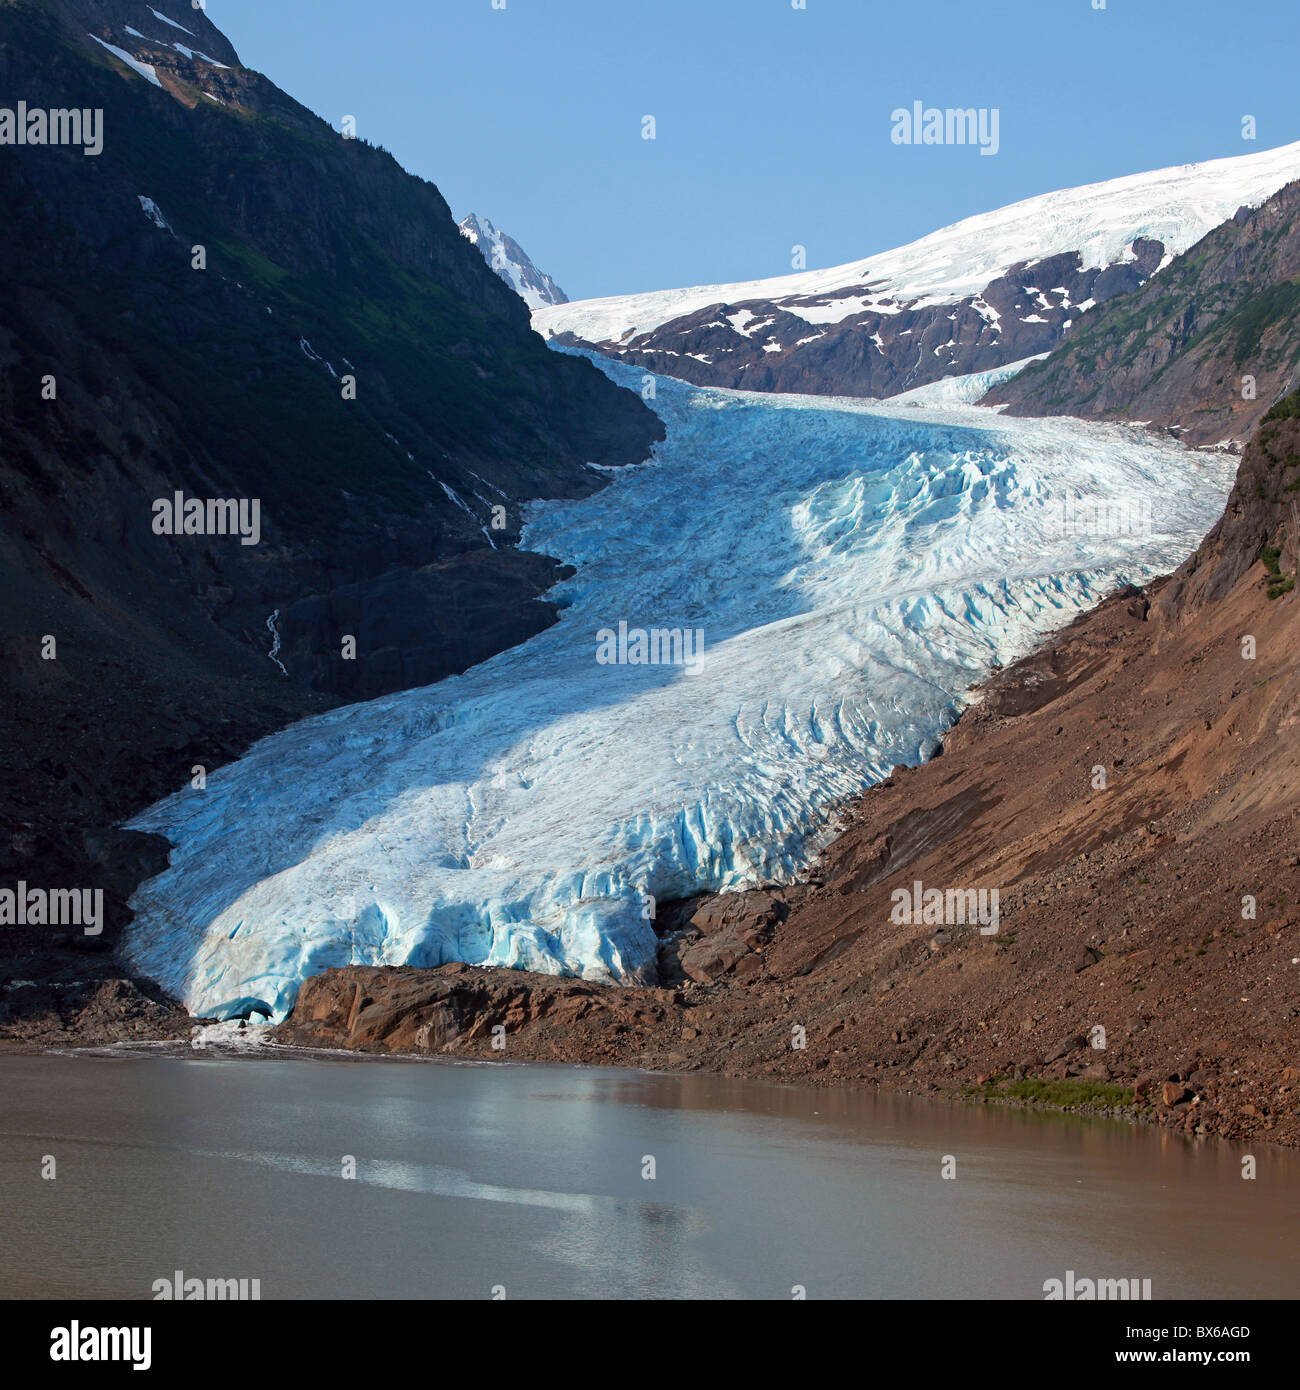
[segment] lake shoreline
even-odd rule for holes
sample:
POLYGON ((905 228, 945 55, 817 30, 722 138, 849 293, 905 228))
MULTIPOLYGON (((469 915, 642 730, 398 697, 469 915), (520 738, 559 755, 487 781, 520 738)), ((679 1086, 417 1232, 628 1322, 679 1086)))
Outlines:
MULTIPOLYGON (((313 1047, 273 1042, 237 1047, 216 1043, 202 1048, 166 1040, 149 1043, 130 1042, 92 1046, 0 1045, 0 1062, 9 1057, 56 1057, 69 1060, 294 1063, 436 1065, 508 1071, 527 1069, 608 1073, 657 1079, 690 1078, 720 1082, 736 1081, 777 1091, 792 1091, 806 1096, 829 1095, 888 1098, 938 1107, 967 1111, 1002 1110, 1028 1117, 1064 1121, 1107 1122, 1147 1133, 1165 1128, 1152 1108, 1111 1108, 1023 1101, 1005 1097, 962 1094, 961 1089, 942 1089, 915 1083, 813 1079, 786 1080, 718 1070, 677 1071, 631 1063, 600 1061, 573 1061, 529 1056, 510 1058, 452 1056, 445 1054, 365 1051, 338 1047, 313 1047)), ((1215 1133, 1196 1134, 1175 1131, 1171 1134, 1189 1152, 1223 1145, 1234 1151, 1247 1148, 1244 1140, 1215 1133)), ((1267 1140, 1251 1142, 1250 1149, 1282 1156, 1294 1151, 1296 1146, 1267 1140)))
MULTIPOLYGON (((1115 596, 989 682, 949 732, 941 757, 894 774, 845 810, 846 829, 804 884, 792 888, 719 895, 660 906, 660 987, 627 987, 453 963, 429 971, 410 967, 346 967, 306 980, 290 1018, 271 1032, 277 1041, 316 1055, 431 1058, 552 1063, 740 1078, 825 1089, 856 1087, 880 1093, 1111 1118, 1182 1133, 1297 1147, 1300 1135, 1286 1049, 1239 1051, 1220 1022, 1192 1008, 1177 1016, 1142 1009, 1144 986, 1177 990, 1185 976, 1140 939, 1119 947, 1079 930, 1074 898, 1046 916, 1031 887, 1003 895, 1003 930, 991 937, 889 927, 889 845, 900 823, 915 825, 939 783, 945 832, 933 853, 953 846, 950 785, 969 769, 982 776, 988 740, 1028 740, 1031 759, 1059 719, 1096 720, 1095 706, 1078 698, 1131 662, 1163 584, 1115 596), (1110 1048, 1099 1056, 1085 1028, 1097 1016, 1111 1025, 1110 1048), (1034 954, 1024 961, 1024 913, 1055 930, 1035 933, 1034 954), (1117 1028, 1105 988, 1134 999, 1117 1028)), ((98 987, 103 998, 64 1027, 0 1042, 0 1054, 144 1042, 184 1049, 201 1023, 161 996, 146 997, 135 982, 119 980, 98 987)), ((1189 873, 1168 863, 1169 831, 1148 832, 1146 818, 1110 850, 1109 877, 1133 885, 1143 852, 1167 885, 1189 873)), ((1291 930, 1278 919, 1260 923, 1244 950, 1275 976, 1291 930)), ((1108 863, 1097 847, 1074 860, 1075 893, 1098 897, 1087 876, 1108 863)), ((1224 964, 1239 973, 1243 946, 1238 934, 1214 930, 1224 964)), ((1232 844, 1200 865, 1204 875, 1224 874, 1232 844)), ((1232 985, 1207 978, 1204 986, 1223 1004, 1232 998, 1232 985)), ((1158 881, 1151 902, 1176 910, 1178 903, 1158 881)), ((918 868, 910 863, 895 878, 910 880, 918 868)), ((983 834, 977 817, 964 833, 983 834)))
POLYGON ((953 1104, 918 1104, 915 1097, 683 1074, 536 1064, 354 1068, 298 1056, 249 1067, 232 1058, 121 1057, 128 1065, 91 1066, 89 1057, 0 1057, 6 1108, 0 1131, 0 1197, 11 1216, 0 1256, 0 1280, 34 1298, 150 1299, 162 1278, 258 1278, 261 1299, 368 1298, 621 1298, 815 1298, 1040 1298, 1071 1269, 1093 1276, 1150 1278, 1155 1298, 1286 1297, 1295 1279, 1288 1232, 1298 1209, 1294 1154, 1260 1145, 1255 1182, 1245 1183, 1236 1146, 1183 1144, 1104 1120, 953 1104))
MULTIPOLYGON (((491 1057, 494 1039, 512 1055, 909 1093, 1101 1111, 1184 1134, 1300 1147, 1300 1059, 1293 1020, 1300 1015, 1300 813, 1293 796, 1300 766, 1293 740, 1271 738, 1300 718, 1300 608, 1266 599, 1260 564, 1190 623, 1179 618, 1184 575, 1114 595, 987 683, 946 735, 940 757, 893 773, 845 808, 844 827, 803 884, 660 904, 659 988, 626 988, 451 963, 431 970, 352 966, 308 979, 279 1037, 304 1044, 491 1057), (1000 920, 995 934, 899 920, 893 908, 917 883, 951 885, 1000 890, 1000 920), (1239 634, 1251 632, 1259 650, 1243 682, 1239 634), (1108 773, 1104 790, 1094 788, 1097 764, 1108 773)), ((1201 558, 1188 564, 1199 580, 1211 566, 1201 558)))

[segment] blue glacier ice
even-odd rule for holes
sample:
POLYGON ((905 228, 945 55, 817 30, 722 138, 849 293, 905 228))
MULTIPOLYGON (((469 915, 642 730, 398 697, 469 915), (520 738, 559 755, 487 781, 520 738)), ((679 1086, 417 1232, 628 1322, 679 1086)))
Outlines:
MULTIPOLYGON (((927 758, 976 683, 1127 579, 1138 583, 1181 562, 1221 512, 1236 461, 1121 428, 1064 420, 1014 420, 975 406, 896 404, 703 390, 660 378, 656 400, 668 437, 646 464, 609 474, 609 486, 589 499, 533 504, 523 543, 577 567, 552 594, 563 610, 556 626, 454 679, 310 718, 260 742, 241 759, 133 821, 174 843, 169 870, 139 888, 124 953, 131 964, 181 998, 194 1015, 225 1017, 261 1000, 277 1021, 288 1012, 303 979, 333 965, 463 961, 618 981, 644 979, 656 952, 648 899, 793 881, 833 835, 843 802, 897 766, 927 758), (597 632, 627 627, 701 630, 705 649, 694 665, 598 663, 597 632), (1070 498, 1132 504, 1148 524, 1101 536, 1058 524, 1070 498)), ((604 362, 613 377, 639 387, 640 373, 604 362)))

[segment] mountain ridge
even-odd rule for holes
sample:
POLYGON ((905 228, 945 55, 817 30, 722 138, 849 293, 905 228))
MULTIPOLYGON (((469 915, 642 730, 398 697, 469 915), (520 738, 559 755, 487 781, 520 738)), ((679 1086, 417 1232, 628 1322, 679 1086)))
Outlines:
POLYGON ((985 372, 1053 350, 1100 304, 1130 292, 1245 204, 1258 205, 1300 174, 1300 142, 1263 152, 1165 169, 1050 193, 954 223, 914 242, 846 265, 758 281, 612 297, 538 309, 533 316, 537 330, 563 344, 587 347, 643 368, 699 384, 772 391, 886 398, 949 377, 985 372))
POLYGON ((1245 209, 1210 232, 1136 291, 1101 308, 1047 358, 991 390, 982 401, 1020 415, 1067 414, 1086 418, 1139 419, 1194 444, 1242 444, 1255 433, 1272 404, 1300 382, 1300 183, 1290 183, 1256 209, 1245 209))

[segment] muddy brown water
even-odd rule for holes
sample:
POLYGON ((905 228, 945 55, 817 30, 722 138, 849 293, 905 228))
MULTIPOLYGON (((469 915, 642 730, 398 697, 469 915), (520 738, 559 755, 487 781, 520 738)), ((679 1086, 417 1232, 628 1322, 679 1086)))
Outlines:
POLYGON ((1183 1138, 1109 1121, 724 1079, 569 1067, 132 1053, 0 1057, 0 1293, 7 1297, 153 1297, 155 1280, 259 1279, 261 1298, 791 1298, 799 1287, 810 1297, 1040 1298, 1049 1278, 1151 1279, 1153 1297, 1293 1297, 1298 1291, 1295 1239, 1300 1227, 1300 1155, 1183 1138), (1242 1179, 1245 1154, 1255 1156, 1257 1177, 1242 1179))

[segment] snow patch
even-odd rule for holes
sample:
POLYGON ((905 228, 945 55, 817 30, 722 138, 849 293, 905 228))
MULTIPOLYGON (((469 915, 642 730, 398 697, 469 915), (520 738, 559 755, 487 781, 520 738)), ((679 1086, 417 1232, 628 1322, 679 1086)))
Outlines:
POLYGON ((281 649, 281 638, 278 628, 278 622, 281 610, 277 609, 267 618, 266 627, 272 637, 272 644, 268 654, 269 659, 277 665, 283 675, 287 677, 289 673, 279 657, 279 653, 281 649))
POLYGON ((155 86, 162 90, 162 84, 158 77, 154 66, 141 62, 124 50, 119 48, 92 34, 88 34, 91 38, 128 66, 155 86))
POLYGON ((324 365, 330 373, 333 378, 338 379, 338 374, 330 362, 325 359, 313 350, 309 342, 304 337, 300 339, 300 347, 309 360, 324 365))
POLYGON ((159 229, 174 234, 171 225, 154 201, 145 195, 137 195, 143 211, 150 221, 159 229))
POLYGON ((218 68, 226 69, 228 66, 199 51, 191 49, 178 42, 174 42, 171 46, 191 60, 197 58, 205 63, 218 68))
POLYGON ((751 337, 758 331, 770 325, 772 321, 771 315, 759 316, 748 310, 741 310, 734 314, 728 316, 728 322, 736 333, 747 338, 751 337))
POLYGON ((164 15, 151 6, 147 6, 156 18, 195 37, 191 30, 164 15))

